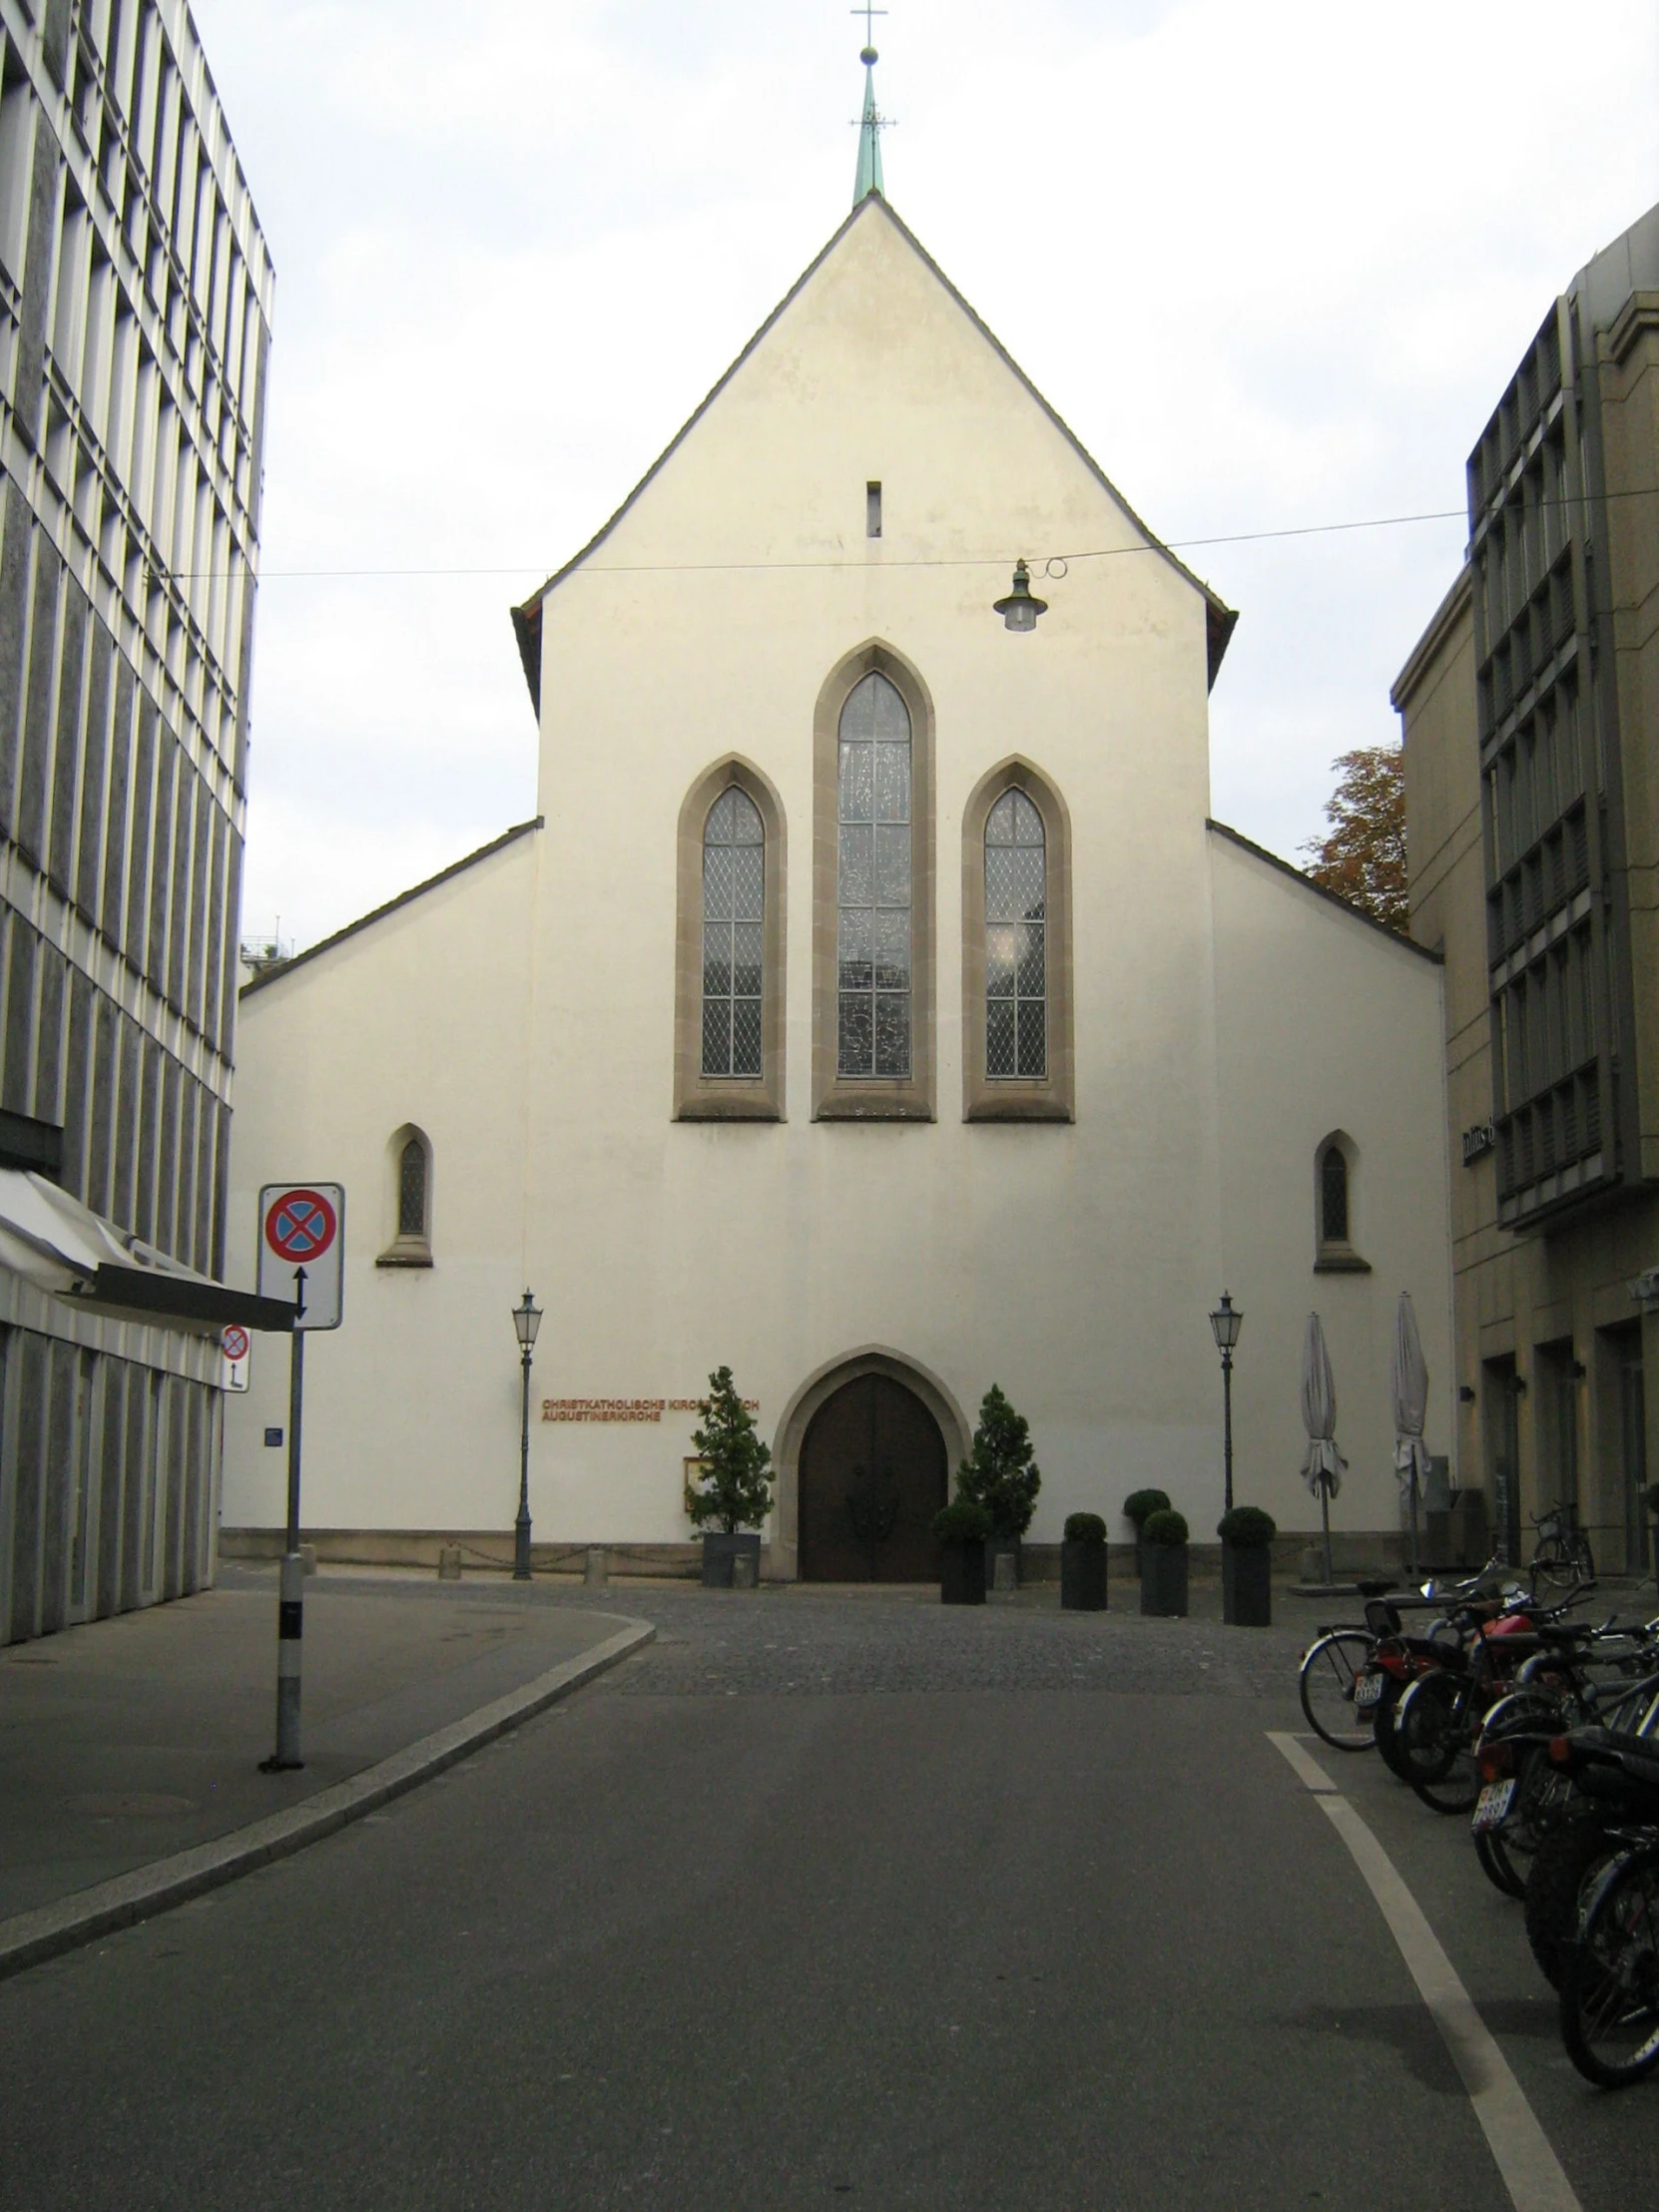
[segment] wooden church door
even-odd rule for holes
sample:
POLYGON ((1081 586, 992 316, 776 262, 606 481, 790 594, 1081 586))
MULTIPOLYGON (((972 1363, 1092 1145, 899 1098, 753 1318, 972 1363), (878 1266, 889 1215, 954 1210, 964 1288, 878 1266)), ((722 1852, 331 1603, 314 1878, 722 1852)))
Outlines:
POLYGON ((914 1393, 885 1376, 869 1375, 844 1384, 817 1412, 804 1439, 799 1470, 799 1559, 802 1578, 815 1580, 920 1582, 937 1579, 940 1558, 931 1523, 947 1495, 946 1449, 938 1424, 914 1393))

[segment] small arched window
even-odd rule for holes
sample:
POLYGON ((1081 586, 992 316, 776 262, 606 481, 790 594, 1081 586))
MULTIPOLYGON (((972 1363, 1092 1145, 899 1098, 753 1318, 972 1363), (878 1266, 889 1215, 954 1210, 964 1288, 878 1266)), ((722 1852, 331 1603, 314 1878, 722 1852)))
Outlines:
POLYGON ((1349 1241, 1349 1170, 1347 1158, 1340 1145, 1333 1141, 1326 1146, 1321 1164, 1321 1242, 1330 1245, 1347 1245, 1349 1241))
POLYGON ((398 1173, 398 1237, 402 1239, 427 1238, 427 1166, 425 1149, 418 1138, 411 1136, 402 1147, 398 1173))
POLYGON ((987 817, 984 842, 986 1074, 989 1079, 1043 1079, 1047 1073, 1046 845, 1042 817, 1025 793, 1016 787, 1002 794, 987 817))
POLYGON ((391 1136, 387 1149, 389 1194, 386 1208, 393 1236, 375 1261, 378 1267, 430 1268, 432 1264, 431 1241, 432 1157, 428 1140, 418 1128, 406 1124, 391 1136))
POLYGON ((728 787, 709 811, 704 830, 703 874, 702 1073, 705 1078, 759 1078, 763 1071, 763 989, 765 897, 765 832, 760 813, 748 795, 735 784, 728 787))
POLYGON ((1369 1264, 1354 1247, 1357 1222, 1355 1180, 1357 1149, 1345 1134, 1335 1132, 1317 1147, 1315 1202, 1317 1234, 1316 1273, 1370 1272, 1369 1264))

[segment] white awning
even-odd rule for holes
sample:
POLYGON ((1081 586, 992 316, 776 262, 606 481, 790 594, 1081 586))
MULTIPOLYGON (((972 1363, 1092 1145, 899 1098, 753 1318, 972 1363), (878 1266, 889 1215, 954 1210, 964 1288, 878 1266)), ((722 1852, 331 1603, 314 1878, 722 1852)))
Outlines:
POLYGON ((75 1307, 129 1320, 177 1327, 212 1336, 232 1322, 263 1331, 291 1331, 294 1309, 285 1303, 235 1291, 183 1265, 83 1205, 39 1174, 0 1168, 0 1265, 40 1290, 75 1307))

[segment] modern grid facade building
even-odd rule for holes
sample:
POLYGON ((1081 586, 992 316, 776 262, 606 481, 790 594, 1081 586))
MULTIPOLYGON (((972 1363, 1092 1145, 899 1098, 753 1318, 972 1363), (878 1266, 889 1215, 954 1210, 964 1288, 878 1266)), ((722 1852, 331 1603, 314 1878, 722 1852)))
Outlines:
MULTIPOLYGON (((0 1167, 39 1174, 158 1252, 216 1279, 223 1269, 250 675, 273 268, 185 0, 0 0, 0 1167)), ((219 1347, 202 1332, 81 1313, 0 1265, 0 1639, 12 1640, 192 1590, 211 1574, 221 1429, 219 1347)))
POLYGON ((1458 1342, 1463 1467, 1481 1469, 1497 1533, 1512 1558, 1526 1545, 1526 1518, 1560 1502, 1574 1509, 1606 1564, 1634 1566, 1647 1555, 1646 1468, 1659 1469, 1659 1391, 1644 1391, 1644 1371, 1659 1371, 1659 1304, 1636 1288, 1659 1259, 1659 207, 1587 264, 1545 315, 1467 462, 1468 560, 1393 688, 1403 725, 1413 935, 1445 953, 1458 1342))

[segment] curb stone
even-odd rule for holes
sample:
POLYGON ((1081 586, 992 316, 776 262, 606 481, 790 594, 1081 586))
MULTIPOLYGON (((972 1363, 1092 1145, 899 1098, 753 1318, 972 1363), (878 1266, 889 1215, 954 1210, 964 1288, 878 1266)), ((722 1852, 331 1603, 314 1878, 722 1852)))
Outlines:
POLYGON ((469 1754, 574 1692, 654 1639, 654 1624, 621 1615, 623 1626, 598 1645, 379 1762, 288 1809, 0 1923, 0 1979, 167 1911, 324 1838, 447 1769, 469 1754))

